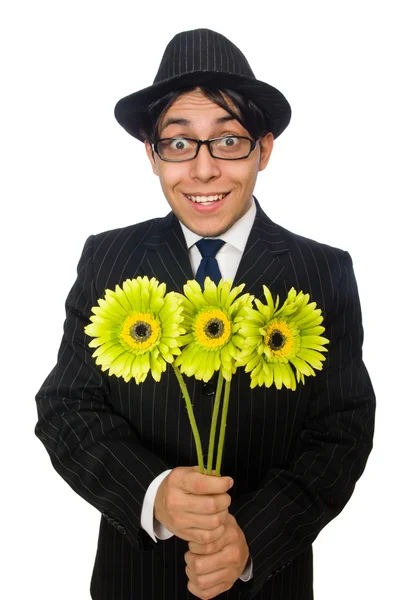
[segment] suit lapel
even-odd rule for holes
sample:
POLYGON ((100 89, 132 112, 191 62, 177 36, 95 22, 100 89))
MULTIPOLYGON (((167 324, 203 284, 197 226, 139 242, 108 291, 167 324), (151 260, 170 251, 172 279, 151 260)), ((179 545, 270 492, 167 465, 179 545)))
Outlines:
POLYGON ((285 277, 286 261, 289 251, 286 241, 281 228, 269 219, 255 199, 257 210, 256 217, 234 280, 234 285, 245 283, 244 292, 249 292, 259 298, 263 297, 263 283, 272 290, 275 286, 283 292, 281 285, 285 277))
POLYGON ((140 269, 144 275, 156 277, 159 281, 167 283, 167 291, 177 291, 183 294, 183 286, 187 280, 192 279, 193 275, 185 239, 179 221, 171 211, 165 218, 158 220, 157 226, 153 228, 151 233, 144 242, 146 249, 146 253, 140 269))

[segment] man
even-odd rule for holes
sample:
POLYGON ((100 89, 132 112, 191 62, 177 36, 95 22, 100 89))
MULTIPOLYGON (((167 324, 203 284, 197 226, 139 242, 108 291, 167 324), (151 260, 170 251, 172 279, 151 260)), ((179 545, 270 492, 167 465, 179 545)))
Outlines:
MULTIPOLYGON (((256 79, 241 51, 223 36, 207 29, 178 33, 167 47, 153 85, 119 101, 115 112, 117 120, 133 136, 142 141, 172 212, 166 217, 89 237, 83 250, 76 281, 66 301, 67 316, 58 362, 37 395, 39 420, 35 431, 45 445, 55 468, 74 490, 102 512, 97 554, 90 590, 93 600, 116 600, 172 598, 253 598, 271 600, 312 599, 312 543, 322 528, 343 509, 364 469, 372 444, 375 402, 371 383, 361 357, 362 333, 360 307, 350 254, 293 234, 271 221, 253 197, 257 174, 268 165, 274 140, 290 122, 290 106, 280 91, 256 79), (239 368, 232 384, 222 478, 201 475, 195 465, 191 431, 178 384, 170 369, 157 384, 150 377, 140 386, 102 374, 93 360, 84 331, 96 300, 127 278, 146 275, 167 283, 167 290, 182 291, 184 282, 198 275, 205 260, 199 252, 201 238, 222 239, 220 250, 210 261, 220 274, 261 299, 263 283, 283 299, 291 287, 308 292, 323 312, 329 348, 324 369, 294 391, 250 387, 248 375, 239 368)), ((206 448, 214 397, 214 385, 188 380, 196 418, 206 448)))

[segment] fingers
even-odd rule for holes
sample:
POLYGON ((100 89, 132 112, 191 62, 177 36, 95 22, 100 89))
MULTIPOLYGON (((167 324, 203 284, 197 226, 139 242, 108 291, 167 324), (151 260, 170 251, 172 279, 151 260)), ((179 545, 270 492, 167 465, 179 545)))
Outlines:
POLYGON ((213 554, 218 552, 223 549, 227 543, 226 536, 224 533, 221 537, 214 541, 209 543, 203 544, 192 541, 189 542, 189 551, 194 554, 199 555, 213 554))
POLYGON ((209 600, 230 589, 231 588, 238 576, 232 575, 229 568, 221 568, 210 573, 199 574, 187 566, 185 570, 188 578, 188 590, 197 597, 203 600, 209 600))
POLYGON ((195 543, 198 545, 204 545, 211 544, 222 538, 224 534, 224 525, 221 525, 219 528, 213 529, 187 528, 181 532, 180 538, 186 541, 195 543))
POLYGON ((188 566, 186 566, 185 571, 188 578, 190 582, 197 586, 200 590, 204 591, 217 585, 225 583, 229 577, 228 569, 224 567, 218 570, 213 571, 209 573, 202 574, 198 574, 188 566))
POLYGON ((237 542, 239 537, 238 526, 234 517, 228 512, 223 522, 224 528, 224 533, 221 538, 206 544, 198 543, 194 540, 189 540, 189 550, 194 554, 202 555, 213 554, 220 551, 226 546, 237 542))
POLYGON ((179 488, 173 488, 167 490, 165 501, 167 507, 169 511, 183 511, 187 513, 203 514, 208 515, 213 515, 227 511, 228 508, 231 502, 231 498, 229 494, 222 494, 203 496, 205 495, 196 495, 184 492, 179 488))
MULTIPOLYGON (((185 553, 186 572, 190 580, 197 584, 197 577, 215 573, 219 574, 219 571, 226 568, 225 561, 225 557, 223 552, 219 552, 212 555, 196 555, 189 551, 185 553)), ((203 577, 201 582, 205 583, 207 580, 203 577)))
MULTIPOLYGON (((214 585, 215 583, 228 580, 232 576, 237 579, 248 559, 243 558, 244 554, 243 550, 235 544, 233 545, 228 545, 218 552, 208 555, 201 555, 195 554, 190 551, 186 552, 184 557, 189 573, 189 577, 194 583, 198 584, 198 577, 214 574, 209 585, 214 585), (226 569, 228 573, 227 578, 219 579, 222 569, 226 569)), ((207 583, 207 578, 202 577, 200 582, 207 583)))
POLYGON ((231 498, 229 494, 223 493, 224 494, 208 495, 205 496, 190 494, 188 498, 188 504, 185 511, 200 514, 204 514, 208 515, 221 513, 227 510, 231 503, 231 498))
POLYGON ((190 494, 184 494, 178 490, 171 490, 164 500, 164 506, 170 519, 174 521, 174 525, 179 528, 184 527, 200 527, 204 529, 213 529, 219 527, 228 517, 228 510, 231 500, 229 494, 223 494, 216 497, 195 496, 190 494))
POLYGON ((178 529, 197 528, 205 530, 213 530, 218 528, 225 522, 227 515, 227 510, 226 510, 219 513, 212 515, 189 513, 182 512, 173 516, 173 524, 178 529))
POLYGON ((210 476, 202 474, 193 469, 191 470, 186 470, 181 473, 182 479, 182 485, 186 492, 193 494, 201 495, 224 494, 233 486, 233 479, 227 476, 222 477, 210 476))
POLYGON ((210 600, 216 597, 223 592, 229 590, 233 585, 229 583, 222 583, 211 587, 204 590, 198 587, 189 580, 187 588, 193 595, 201 600, 210 600))

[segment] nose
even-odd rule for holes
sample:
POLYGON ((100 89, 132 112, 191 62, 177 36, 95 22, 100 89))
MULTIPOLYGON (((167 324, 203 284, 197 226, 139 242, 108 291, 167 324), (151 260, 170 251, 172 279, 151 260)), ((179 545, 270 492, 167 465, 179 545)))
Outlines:
POLYGON ((196 158, 190 162, 191 166, 191 170, 190 173, 192 178, 201 180, 202 181, 208 181, 214 178, 219 177, 221 173, 220 168, 219 161, 211 156, 208 146, 202 145, 199 150, 198 154, 196 158))

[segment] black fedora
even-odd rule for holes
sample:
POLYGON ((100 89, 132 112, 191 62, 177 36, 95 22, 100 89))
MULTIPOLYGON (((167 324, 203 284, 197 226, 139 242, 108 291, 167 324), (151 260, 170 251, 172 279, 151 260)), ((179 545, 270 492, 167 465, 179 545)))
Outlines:
POLYGON ((256 103, 258 107, 264 111, 269 124, 269 128, 275 138, 281 134, 289 123, 291 116, 290 105, 282 93, 270 85, 256 79, 243 53, 223 35, 207 29, 197 29, 177 34, 167 45, 157 74, 152 85, 119 100, 115 107, 115 116, 120 125, 131 135, 144 142, 140 129, 142 120, 150 103, 171 91, 178 90, 194 85, 208 85, 222 89, 229 88, 242 94, 256 103))

